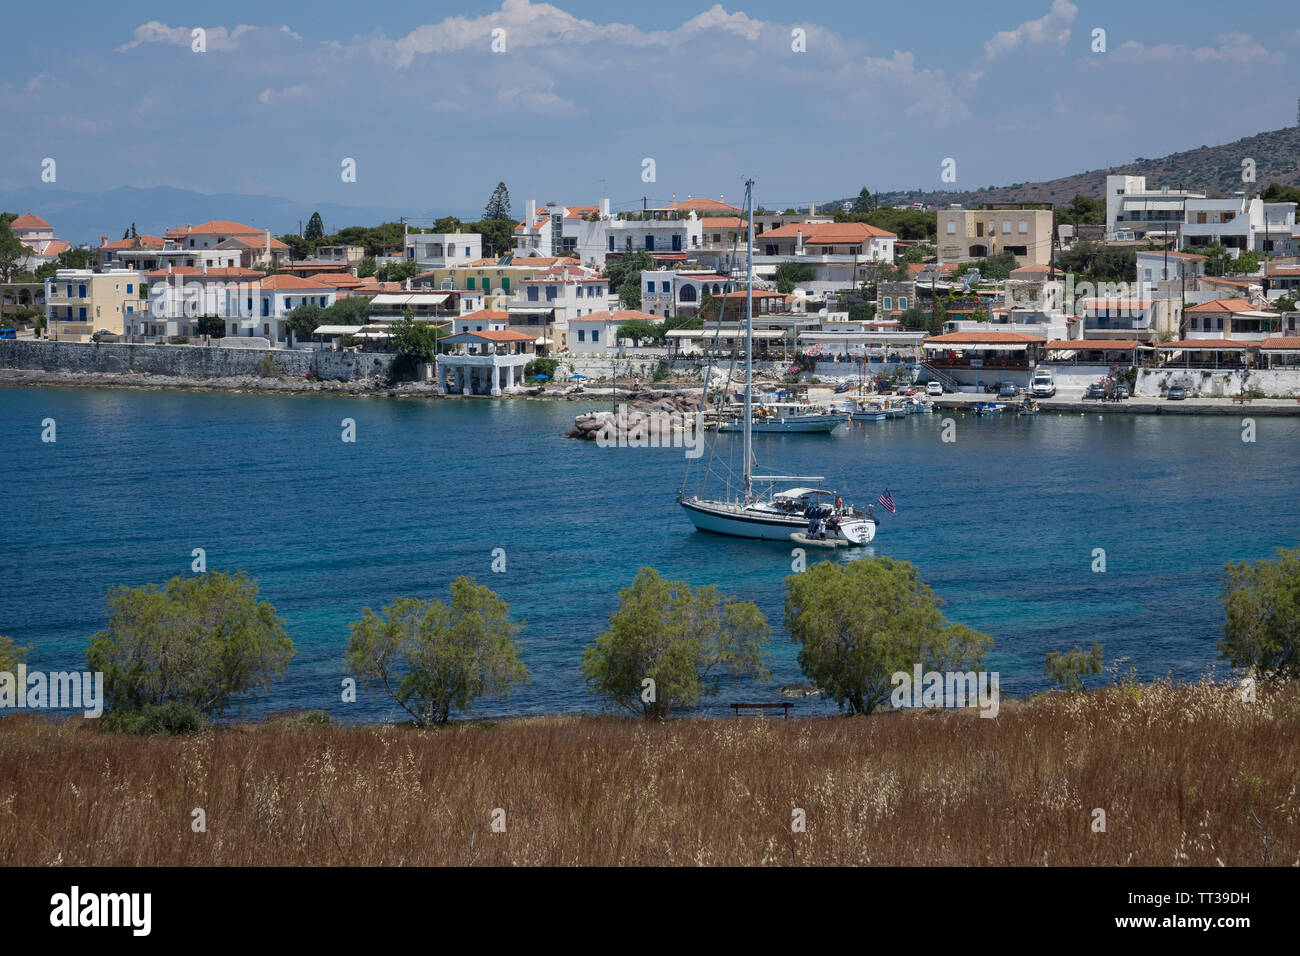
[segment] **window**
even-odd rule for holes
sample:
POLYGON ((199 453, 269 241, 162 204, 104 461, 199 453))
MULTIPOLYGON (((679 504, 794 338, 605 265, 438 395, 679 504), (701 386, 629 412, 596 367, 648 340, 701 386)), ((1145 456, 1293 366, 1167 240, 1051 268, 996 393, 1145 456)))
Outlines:
POLYGON ((114 287, 114 291, 120 291, 120 283, 115 283, 114 287))
POLYGON ((583 343, 585 340, 585 330, 579 329, 577 333, 578 341, 583 343))
POLYGON ((884 305, 884 309, 888 310, 892 308, 892 297, 885 296, 883 301, 884 305))
POLYGON ((908 307, 908 302, 907 297, 901 295, 898 299, 898 308, 901 310, 906 310, 908 307))
POLYGON ((1018 232, 1021 234, 1027 234, 1028 230, 1028 222, 1023 220, 1018 222, 1018 232))
POLYGON ((548 285, 546 289, 546 296, 548 301, 556 298, 558 294, 558 290, 556 286, 548 285))
POLYGON ((66 297, 71 298, 73 294, 72 288, 72 284, 66 285, 66 297))
POLYGON ((599 334, 600 334, 598 329, 592 329, 592 343, 599 343, 599 334))
POLYGON ((1222 331, 1224 327, 1224 321, 1222 317, 1218 317, 1216 320, 1216 330, 1222 331))
POLYGON ((505 276, 501 278, 501 288, 504 293, 510 293, 510 277, 505 276))
POLYGON ((951 235, 955 235, 956 231, 956 225, 955 221, 949 220, 946 225, 946 230, 947 234, 951 235))
POLYGON ((80 307, 78 310, 78 319, 84 322, 87 318, 87 311, 85 307, 80 307))
POLYGON ((664 293, 670 293, 670 283, 667 281, 663 281, 661 284, 661 291, 664 293))
POLYGON ((464 253, 465 257, 469 257, 471 253, 470 252, 470 247, 466 245, 464 253))
POLYGON ((654 236, 648 233, 644 238, 644 247, 645 251, 653 251, 655 247, 654 242, 654 236))
POLYGON ((466 290, 476 290, 476 281, 473 276, 469 276, 466 280, 466 290))
POLYGON ((536 285, 530 285, 527 289, 527 301, 535 302, 539 300, 538 289, 536 285))
POLYGON ((1192 316, 1189 321, 1189 326, 1191 330, 1198 330, 1198 317, 1192 316))
POLYGON ((609 235, 607 239, 607 251, 613 252, 615 248, 615 239, 613 235, 609 235))
POLYGON ((86 284, 78 284, 78 298, 86 298, 86 284))
POLYGON ((1002 223, 1002 234, 1010 234, 1011 230, 1011 222, 1005 219, 1002 223))

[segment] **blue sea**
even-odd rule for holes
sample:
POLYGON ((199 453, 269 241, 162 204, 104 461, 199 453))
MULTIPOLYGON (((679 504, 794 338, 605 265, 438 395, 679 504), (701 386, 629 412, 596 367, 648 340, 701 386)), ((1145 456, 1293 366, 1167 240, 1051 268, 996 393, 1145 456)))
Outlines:
MULTIPOLYGON (((577 413, 605 406, 596 402, 473 401, 0 387, 0 452, 4 481, 0 528, 0 633, 34 646, 29 668, 83 669, 86 641, 105 624, 104 594, 114 585, 143 585, 190 573, 193 549, 203 548, 209 570, 246 570, 277 609, 298 650, 284 681, 240 709, 248 717, 295 708, 323 709, 345 721, 399 719, 401 710, 371 692, 346 705, 340 691, 349 621, 400 596, 446 597, 451 579, 468 574, 494 589, 526 623, 520 643, 533 680, 506 700, 483 700, 475 715, 598 711, 579 674, 579 653, 603 628, 640 566, 757 602, 773 626, 769 684, 730 684, 704 710, 722 714, 733 699, 774 699, 780 684, 804 681, 782 621, 783 578, 791 572, 791 548, 697 533, 675 502, 686 462, 680 449, 603 448, 562 437, 577 413), (57 442, 41 442, 43 419, 56 422, 57 442), (355 419, 356 442, 341 441, 344 418, 355 419), (505 549, 505 572, 492 571, 494 549, 505 549)), ((831 436, 756 436, 761 472, 822 475, 851 502, 867 505, 888 487, 899 514, 884 514, 872 549, 808 554, 808 560, 848 561, 875 554, 910 561, 946 604, 945 614, 996 639, 988 662, 1012 696, 1044 689, 1043 656, 1050 650, 1101 641, 1107 660, 1149 678, 1197 679, 1216 665, 1222 615, 1218 594, 1226 561, 1259 560, 1300 541, 1300 418, 1257 418, 1255 442, 1243 442, 1240 418, 1102 414, 956 419, 956 442, 941 442, 941 415, 920 416, 841 429, 831 436), (1096 549, 1104 549, 1105 571, 1095 572, 1096 549)), ((712 490, 739 471, 739 436, 722 436, 713 455, 690 463, 691 493, 709 461, 712 490)), ((833 705, 800 702, 800 710, 832 712, 833 705)))

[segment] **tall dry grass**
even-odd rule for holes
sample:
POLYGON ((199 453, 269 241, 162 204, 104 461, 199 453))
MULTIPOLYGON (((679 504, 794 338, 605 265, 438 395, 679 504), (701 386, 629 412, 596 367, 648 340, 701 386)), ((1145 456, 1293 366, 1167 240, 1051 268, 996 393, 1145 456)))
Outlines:
POLYGON ((26 717, 0 720, 0 863, 28 865, 652 865, 1028 864, 1033 865, 1292 865, 1299 864, 1300 690, 1261 690, 1258 704, 1244 704, 1234 688, 1156 685, 1077 695, 1052 695, 1006 707, 996 720, 949 712, 915 712, 854 719, 684 719, 653 726, 620 719, 563 717, 464 725, 428 732, 396 727, 237 726, 189 738, 143 739, 101 733, 85 721, 55 724, 26 717), (790 832, 795 807, 806 813, 806 833, 790 832), (194 807, 206 810, 206 833, 192 831, 194 807), (1106 810, 1106 832, 1092 832, 1094 807, 1106 810), (505 810, 505 833, 490 829, 495 808, 505 810))

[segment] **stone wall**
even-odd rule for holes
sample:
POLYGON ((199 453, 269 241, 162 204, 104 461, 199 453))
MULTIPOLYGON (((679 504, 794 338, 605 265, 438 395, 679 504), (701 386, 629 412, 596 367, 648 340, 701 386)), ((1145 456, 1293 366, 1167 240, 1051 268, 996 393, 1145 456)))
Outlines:
POLYGON ((385 374, 392 356, 388 354, 307 350, 230 348, 194 345, 105 344, 23 340, 0 340, 0 368, 50 371, 151 374, 206 379, 260 374, 264 357, 270 356, 274 375, 301 376, 312 370, 322 379, 348 381, 385 374))

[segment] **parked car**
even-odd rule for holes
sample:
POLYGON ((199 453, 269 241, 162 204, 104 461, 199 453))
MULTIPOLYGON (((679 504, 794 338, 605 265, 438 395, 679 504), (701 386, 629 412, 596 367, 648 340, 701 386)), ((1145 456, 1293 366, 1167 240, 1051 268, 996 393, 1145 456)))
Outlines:
POLYGON ((1174 385, 1169 387, 1167 394, 1167 400, 1185 400, 1187 397, 1187 391, 1183 385, 1174 385))
POLYGON ((941 383, 936 381, 932 381, 926 384, 925 392, 927 396, 942 396, 944 393, 944 389, 941 383))
POLYGON ((998 398, 1015 398, 1020 394, 1021 390, 1019 386, 1011 382, 1003 382, 998 391, 998 398))
POLYGON ((895 391, 901 396, 914 396, 918 394, 918 390, 912 385, 902 385, 895 391))
POLYGON ((1122 384, 1116 384, 1112 389, 1109 396, 1112 401, 1120 401, 1127 400, 1130 396, 1127 386, 1122 384))
POLYGON ((1001 387, 1001 383, 995 382, 985 383, 983 391, 995 394, 999 392, 1001 387))
POLYGON ((1098 400, 1104 399, 1106 396, 1105 388, 1099 383, 1093 383, 1087 387, 1083 396, 1085 400, 1093 399, 1098 400))
POLYGON ((1031 394, 1035 397, 1053 397, 1056 393, 1053 371, 1044 369, 1040 369, 1035 372, 1031 385, 1031 394))

